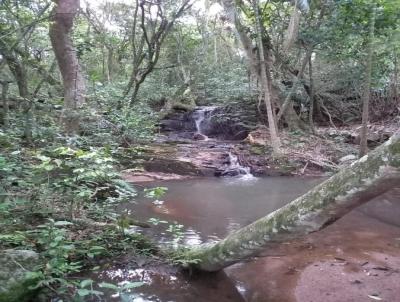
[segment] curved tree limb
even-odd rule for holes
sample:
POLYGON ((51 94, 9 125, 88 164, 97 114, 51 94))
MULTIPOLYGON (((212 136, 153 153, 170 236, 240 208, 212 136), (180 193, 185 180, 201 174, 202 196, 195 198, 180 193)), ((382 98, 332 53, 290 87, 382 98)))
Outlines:
POLYGON ((254 222, 234 232, 221 241, 211 244, 206 244, 194 249, 190 252, 190 258, 197 261, 196 268, 206 271, 218 271, 245 258, 249 257, 266 248, 270 243, 283 242, 307 234, 321 230, 357 207, 393 188, 400 186, 400 129, 389 141, 339 172, 307 193, 281 208, 254 222))

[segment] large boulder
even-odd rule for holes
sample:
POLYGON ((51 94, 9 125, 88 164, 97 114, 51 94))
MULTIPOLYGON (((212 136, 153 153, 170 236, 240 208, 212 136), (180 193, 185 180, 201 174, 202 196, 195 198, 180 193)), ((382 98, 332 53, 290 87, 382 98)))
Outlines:
MULTIPOLYGON (((201 133, 212 138, 217 138, 221 140, 242 140, 246 138, 251 131, 255 129, 259 120, 257 108, 255 102, 250 100, 245 102, 241 101, 233 101, 229 104, 216 107, 212 107, 208 106, 204 107, 197 107, 191 110, 184 110, 181 108, 171 108, 165 116, 161 120, 159 125, 161 132, 170 136, 175 133, 178 138, 192 139, 196 131, 196 119, 198 119, 200 110, 209 107, 203 114, 204 118, 201 123, 201 133)), ((196 140, 199 136, 194 137, 196 140)))
POLYGON ((229 105, 218 107, 209 113, 202 125, 202 130, 205 135, 223 140, 242 140, 246 138, 250 132, 250 131, 254 129, 257 123, 257 115, 254 107, 250 106, 244 106, 234 103, 229 105))
POLYGON ((33 271, 35 266, 39 265, 39 257, 36 252, 29 250, 5 250, 0 252, 0 302, 23 302, 32 300, 32 296, 34 295, 34 291, 28 288, 35 284, 35 279, 27 274, 32 271, 33 271))
POLYGON ((161 132, 191 132, 196 130, 196 126, 193 118, 192 117, 193 107, 186 107, 173 106, 167 109, 163 113, 163 117, 160 121, 159 125, 161 132))

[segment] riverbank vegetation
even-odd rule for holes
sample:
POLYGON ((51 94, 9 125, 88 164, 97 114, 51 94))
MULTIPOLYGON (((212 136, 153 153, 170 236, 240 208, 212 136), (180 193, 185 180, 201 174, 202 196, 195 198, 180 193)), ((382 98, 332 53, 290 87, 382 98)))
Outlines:
MULTIPOLYGON (((200 260, 183 249, 173 255, 137 232, 126 232, 133 225, 144 228, 161 223, 172 236, 174 246, 179 243, 183 226, 178 223, 161 221, 157 218, 145 222, 137 215, 117 210, 120 203, 133 202, 141 188, 136 182, 206 176, 234 177, 242 174, 267 175, 331 175, 390 138, 400 127, 400 95, 399 72, 400 40, 400 2, 396 0, 310 1, 256 0, 230 1, 187 0, 177 1, 88 1, 68 0, 46 1, 5 0, 0 3, 0 251, 4 257, 14 250, 34 251, 39 259, 26 264, 10 266, 10 272, 0 272, 0 280, 15 280, 0 289, 0 301, 26 301, 39 292, 45 302, 49 295, 60 301, 82 301, 102 296, 102 288, 119 293, 141 285, 133 282, 122 286, 106 283, 94 285, 93 280, 78 277, 82 271, 98 268, 104 259, 128 255, 144 255, 157 261, 190 266, 200 260), (21 268, 32 273, 10 277, 11 272, 21 268)), ((145 193, 151 198, 159 200, 166 189, 156 188, 145 193)))

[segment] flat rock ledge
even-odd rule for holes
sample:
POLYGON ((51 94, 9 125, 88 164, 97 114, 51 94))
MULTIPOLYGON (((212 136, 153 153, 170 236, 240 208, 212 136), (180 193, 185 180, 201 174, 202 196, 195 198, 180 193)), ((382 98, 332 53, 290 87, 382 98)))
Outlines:
POLYGON ((32 271, 35 266, 39 264, 39 256, 36 252, 29 250, 9 250, 0 251, 0 302, 23 302, 30 301, 35 292, 29 289, 30 286, 34 285, 35 281, 28 273, 32 271))
POLYGON ((172 173, 154 172, 141 171, 137 171, 133 169, 129 169, 121 172, 121 174, 124 180, 130 183, 144 183, 158 181, 180 180, 185 179, 192 178, 192 176, 188 175, 181 175, 172 173))

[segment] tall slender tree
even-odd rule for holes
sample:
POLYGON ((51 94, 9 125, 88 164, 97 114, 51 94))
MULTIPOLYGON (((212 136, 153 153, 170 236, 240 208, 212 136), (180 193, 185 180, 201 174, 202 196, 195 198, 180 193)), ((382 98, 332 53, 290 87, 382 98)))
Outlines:
POLYGON ((277 155, 280 153, 280 141, 273 112, 272 101, 271 89, 272 85, 270 82, 270 72, 267 63, 265 59, 265 54, 262 36, 262 31, 261 20, 259 10, 259 5, 258 0, 253 0, 253 7, 256 19, 255 25, 257 37, 257 41, 259 53, 260 68, 261 78, 261 93, 262 93, 267 112, 268 122, 271 140, 271 144, 273 149, 274 154, 277 155))
POLYGON ((359 156, 361 157, 365 155, 368 150, 367 141, 368 131, 369 109, 370 94, 371 80, 372 67, 373 55, 373 50, 374 46, 373 46, 375 26, 376 10, 376 5, 374 1, 372 1, 371 7, 370 28, 369 26, 368 49, 367 61, 364 84, 363 101, 362 121, 362 125, 360 137, 360 145, 359 156))
POLYGON ((62 120, 66 134, 74 134, 79 130, 80 110, 85 100, 85 80, 80 67, 76 51, 74 47, 70 36, 74 21, 80 7, 80 0, 57 0, 53 12, 52 20, 49 33, 51 42, 58 64, 62 76, 64 89, 64 107, 62 115, 62 120))

